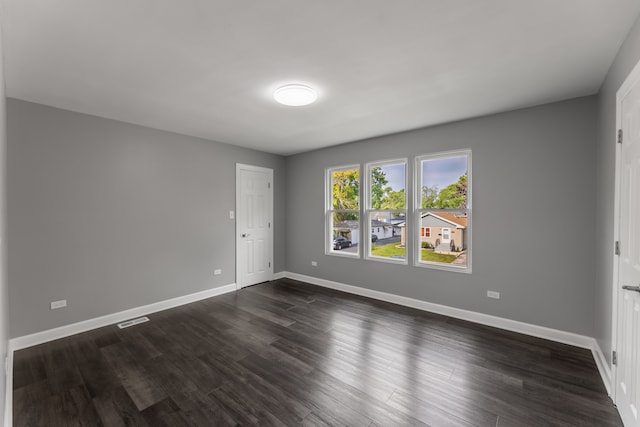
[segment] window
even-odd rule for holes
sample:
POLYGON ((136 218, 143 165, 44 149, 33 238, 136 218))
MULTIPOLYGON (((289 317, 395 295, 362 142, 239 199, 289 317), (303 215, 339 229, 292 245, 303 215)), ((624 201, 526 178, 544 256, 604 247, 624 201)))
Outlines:
POLYGON ((327 182, 326 216, 327 231, 326 242, 326 253, 335 254, 359 257, 360 229, 360 165, 353 165, 328 169, 326 175, 327 182))
POLYGON ((406 160, 392 160, 382 162, 370 163, 366 165, 367 177, 366 185, 367 190, 365 218, 368 230, 371 230, 371 239, 367 243, 368 250, 365 252, 368 259, 389 261, 399 263, 406 263, 406 248, 401 238, 402 229, 401 224, 406 223, 407 207, 406 188, 407 164, 406 160))
POLYGON ((362 170, 359 164, 328 168, 325 174, 326 187, 325 210, 325 253, 332 255, 359 258, 363 257, 369 260, 406 264, 411 257, 414 266, 470 273, 472 264, 471 236, 472 232, 471 150, 459 150, 420 156, 409 166, 406 158, 368 163, 362 170), (414 167, 414 185, 408 187, 408 166, 414 167), (407 200, 407 193, 410 189, 414 196, 407 200))
POLYGON ((419 186, 416 192, 416 202, 414 211, 415 249, 414 265, 466 272, 471 272, 471 150, 461 150, 424 156, 416 158, 416 181, 419 186))

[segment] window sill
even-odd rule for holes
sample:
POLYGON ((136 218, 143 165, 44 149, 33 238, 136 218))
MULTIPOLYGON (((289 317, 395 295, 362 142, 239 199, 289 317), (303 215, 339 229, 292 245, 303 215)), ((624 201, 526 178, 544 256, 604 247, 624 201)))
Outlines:
POLYGON ((447 265, 438 263, 427 262, 423 262, 415 263, 414 265, 415 267, 424 268, 434 269, 453 272, 471 274, 472 270, 471 266, 466 267, 462 266, 458 267, 458 266, 447 265))

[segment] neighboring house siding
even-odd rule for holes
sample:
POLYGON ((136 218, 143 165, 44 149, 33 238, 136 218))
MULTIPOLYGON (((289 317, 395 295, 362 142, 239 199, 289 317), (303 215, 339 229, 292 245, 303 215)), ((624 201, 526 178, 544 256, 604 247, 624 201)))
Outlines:
MULTIPOLYGON (((333 236, 342 236, 352 241, 352 244, 357 244, 359 241, 358 233, 359 225, 358 221, 350 221, 339 222, 335 224, 333 228, 333 236)), ((377 224, 371 226, 372 234, 377 235, 378 239, 382 239, 400 235, 400 228, 391 224, 375 223, 377 224), (396 231, 394 232, 394 227, 396 231)))
POLYGON ((442 228, 450 228, 450 241, 454 243, 456 247, 466 248, 466 235, 465 230, 461 229, 457 229, 452 227, 431 227, 430 237, 425 236, 421 236, 421 241, 430 243, 431 245, 436 246, 438 242, 442 242, 442 228))
POLYGON ((443 227, 454 228, 457 226, 452 224, 451 223, 430 215, 423 217, 421 221, 421 226, 424 227, 443 227))
POLYGON ((384 224, 380 223, 374 223, 371 227, 371 234, 375 234, 379 239, 389 238, 399 234, 399 230, 398 228, 394 234, 394 226, 388 223, 384 224))
POLYGON ((354 244, 358 244, 358 229, 359 225, 358 221, 352 220, 342 222, 334 224, 333 233, 334 236, 342 236, 350 240, 354 244))
POLYGON ((449 222, 431 215, 427 215, 421 219, 421 228, 430 228, 430 236, 427 237, 425 232, 423 237, 421 229, 421 241, 430 243, 431 245, 435 246, 442 241, 442 228, 450 228, 450 241, 458 248, 467 248, 467 235, 466 230, 457 225, 452 224, 449 222))
POLYGON ((372 227, 372 234, 374 234, 380 239, 389 238, 394 236, 392 227, 372 227))

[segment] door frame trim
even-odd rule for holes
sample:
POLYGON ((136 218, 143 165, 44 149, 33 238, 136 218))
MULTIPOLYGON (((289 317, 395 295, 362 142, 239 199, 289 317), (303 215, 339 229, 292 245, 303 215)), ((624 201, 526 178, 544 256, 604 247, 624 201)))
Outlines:
MULTIPOLYGON (((618 90, 616 94, 616 124, 613 139, 616 147, 615 152, 615 178, 614 201, 614 235, 613 248, 616 241, 620 240, 620 200, 621 181, 620 177, 621 169, 621 153, 622 149, 621 144, 617 143, 617 135, 618 129, 622 129, 622 102, 636 84, 640 84, 640 61, 638 61, 632 70, 627 76, 618 90)), ((617 351, 618 339, 618 306, 620 289, 618 285, 619 275, 619 256, 613 252, 612 297, 612 326, 611 347, 612 351, 617 351)), ((617 376, 617 365, 611 364, 611 386, 609 392, 610 396, 614 403, 616 402, 617 376)))
POLYGON ((273 280, 274 264, 275 263, 274 256, 274 186, 274 169, 240 163, 236 163, 236 178, 235 191, 236 195, 235 206, 235 265, 235 280, 237 290, 243 289, 239 279, 239 265, 238 260, 240 253, 238 221, 240 193, 239 178, 240 170, 246 170, 265 173, 268 174, 271 185, 270 188, 270 203, 268 209, 271 220, 271 226, 269 232, 270 245, 269 250, 271 260, 269 269, 269 280, 273 280))

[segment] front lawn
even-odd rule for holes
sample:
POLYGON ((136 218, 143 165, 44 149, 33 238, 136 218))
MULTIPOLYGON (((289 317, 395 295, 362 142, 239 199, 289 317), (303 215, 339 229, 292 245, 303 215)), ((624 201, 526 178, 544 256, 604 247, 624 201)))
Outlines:
MULTIPOLYGON (((396 243, 382 245, 372 244, 372 255, 375 256, 385 257, 404 258, 406 257, 406 248, 397 246, 396 243)), ((457 257, 456 255, 435 253, 433 249, 421 249, 421 260, 423 261, 443 263, 452 263, 457 257)))
POLYGON ((433 249, 421 249, 421 260, 431 262, 448 263, 452 263, 457 257, 457 255, 445 254, 435 253, 433 249))
POLYGON ((382 245, 372 244, 372 256, 389 257, 393 257, 406 258, 406 248, 402 247, 397 247, 395 242, 390 244, 382 245))

